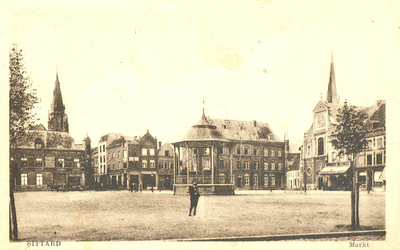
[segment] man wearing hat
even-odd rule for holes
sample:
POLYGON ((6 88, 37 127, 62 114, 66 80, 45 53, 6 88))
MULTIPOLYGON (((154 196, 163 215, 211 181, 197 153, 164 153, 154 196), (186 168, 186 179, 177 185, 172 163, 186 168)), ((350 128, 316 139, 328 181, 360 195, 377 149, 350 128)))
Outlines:
POLYGON ((192 209, 193 209, 193 213, 194 217, 196 214, 196 210, 198 201, 200 194, 198 193, 197 182, 196 184, 194 181, 192 186, 189 186, 190 202, 190 207, 189 216, 191 216, 192 209))

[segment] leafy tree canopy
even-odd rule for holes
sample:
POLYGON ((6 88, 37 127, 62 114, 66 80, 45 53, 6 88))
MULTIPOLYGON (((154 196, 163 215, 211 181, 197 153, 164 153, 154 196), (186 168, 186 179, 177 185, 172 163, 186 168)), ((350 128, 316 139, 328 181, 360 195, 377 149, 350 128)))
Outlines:
POLYGON ((355 157, 358 153, 362 151, 367 147, 367 143, 366 136, 368 132, 367 129, 367 122, 368 115, 361 110, 357 110, 355 106, 348 105, 346 100, 343 107, 338 110, 336 121, 333 125, 335 129, 331 134, 332 138, 331 142, 334 148, 339 151, 339 154, 344 154, 348 156, 355 157))
POLYGON ((9 127, 9 139, 11 148, 16 147, 29 135, 28 130, 35 122, 35 114, 33 111, 35 104, 40 102, 36 95, 36 90, 32 88, 32 83, 27 76, 24 65, 22 62, 23 58, 22 54, 22 50, 18 50, 17 45, 14 45, 9 54, 9 127))
POLYGON ((257 132, 258 132, 258 137, 261 139, 268 139, 268 136, 272 133, 268 126, 264 125, 262 126, 260 126, 257 132))

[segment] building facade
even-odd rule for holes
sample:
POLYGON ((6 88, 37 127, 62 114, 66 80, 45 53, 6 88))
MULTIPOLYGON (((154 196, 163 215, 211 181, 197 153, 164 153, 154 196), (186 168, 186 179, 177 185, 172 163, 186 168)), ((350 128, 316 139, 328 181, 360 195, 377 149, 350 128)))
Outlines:
POLYGON ((81 144, 75 144, 74 138, 69 135, 69 126, 64 104, 63 103, 59 79, 57 73, 51 107, 48 120, 48 131, 41 123, 29 130, 26 138, 21 142, 17 148, 10 148, 11 166, 14 171, 16 190, 45 190, 65 188, 82 188, 87 186, 91 180, 91 140, 87 135, 81 144))
MULTIPOLYGON (((313 121, 309 130, 304 133, 304 138, 301 157, 300 170, 306 172, 305 178, 307 188, 325 190, 349 190, 351 187, 350 161, 343 155, 339 155, 330 142, 332 133, 334 130, 333 122, 335 124, 338 111, 343 105, 339 103, 337 96, 333 58, 332 58, 328 88, 326 100, 320 99, 313 111, 313 121)), ((368 188, 372 188, 375 182, 379 182, 378 174, 379 176, 385 166, 385 101, 377 101, 372 107, 355 107, 359 110, 365 112, 368 116, 369 132, 367 138, 369 145, 368 149, 356 157, 356 166, 360 174, 360 183, 368 184, 368 188)))
POLYGON ((180 141, 173 144, 178 155, 175 183, 175 187, 185 187, 192 182, 197 182, 200 187, 207 188, 210 193, 218 193, 216 190, 220 189, 220 192, 229 192, 229 188, 234 188, 258 190, 284 189, 286 183, 285 170, 285 145, 289 144, 289 140, 282 142, 266 123, 254 121, 243 121, 220 119, 214 119, 206 118, 203 111, 203 115, 200 121, 187 132, 180 141))

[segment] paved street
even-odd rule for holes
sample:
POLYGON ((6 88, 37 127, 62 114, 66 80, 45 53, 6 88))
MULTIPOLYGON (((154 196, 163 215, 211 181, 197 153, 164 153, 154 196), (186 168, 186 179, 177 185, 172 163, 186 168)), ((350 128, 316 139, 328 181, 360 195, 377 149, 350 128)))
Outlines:
MULTIPOLYGON (((234 196, 200 196, 197 215, 188 217, 189 201, 189 196, 175 196, 170 192, 155 192, 131 193, 127 191, 86 191, 84 192, 34 192, 16 193, 16 202, 20 240, 98 241, 121 240, 129 241, 134 240, 164 240, 223 237, 319 233, 340 232, 345 231, 350 221, 350 192, 309 191, 305 194, 299 191, 238 191, 234 196)), ((360 224, 365 229, 385 230, 385 192, 373 192, 368 195, 361 191, 360 206, 360 224)), ((384 237, 374 237, 370 240, 384 240, 384 237)))

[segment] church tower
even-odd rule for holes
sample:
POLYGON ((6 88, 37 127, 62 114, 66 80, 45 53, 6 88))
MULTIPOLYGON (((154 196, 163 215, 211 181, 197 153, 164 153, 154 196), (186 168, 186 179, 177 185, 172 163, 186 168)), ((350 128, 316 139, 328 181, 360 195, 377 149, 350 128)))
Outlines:
POLYGON ((326 100, 328 103, 332 103, 337 104, 338 102, 337 97, 337 93, 335 79, 334 65, 333 58, 333 54, 332 52, 331 61, 330 76, 329 81, 327 93, 326 100))
POLYGON ((63 103, 61 91, 60 87, 60 83, 58 77, 58 72, 56 75, 55 87, 53 93, 53 98, 50 111, 49 110, 48 123, 48 130, 51 131, 65 132, 69 133, 69 127, 67 114, 65 112, 65 107, 63 103))

